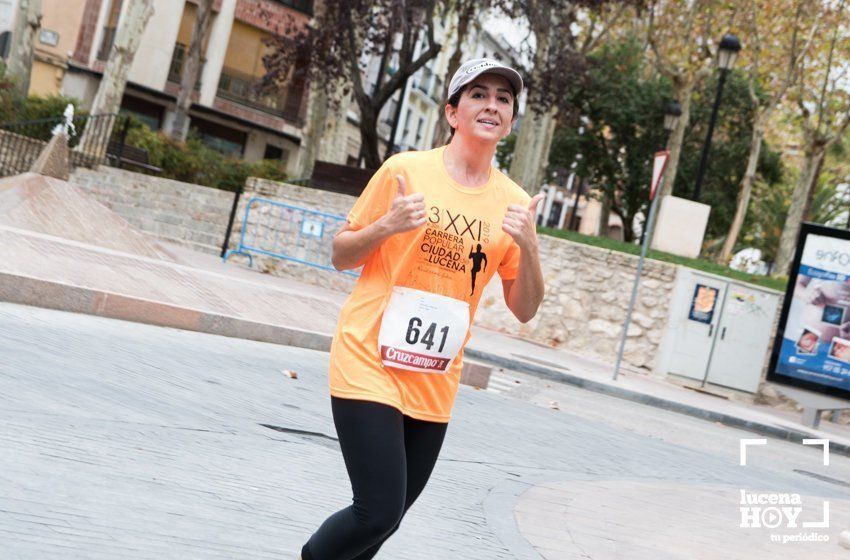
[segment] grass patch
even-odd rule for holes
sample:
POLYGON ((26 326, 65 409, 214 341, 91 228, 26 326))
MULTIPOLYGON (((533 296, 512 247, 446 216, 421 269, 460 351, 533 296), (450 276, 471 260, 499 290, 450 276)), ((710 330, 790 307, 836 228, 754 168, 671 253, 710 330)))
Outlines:
MULTIPOLYGON (((700 259, 692 259, 650 249, 647 253, 647 258, 679 265, 744 282, 784 292, 786 287, 787 277, 774 277, 755 275, 725 267, 711 261, 700 259)), ((576 232, 549 228, 539 227, 537 231, 541 234, 564 239, 578 243, 599 247, 605 249, 636 255, 640 254, 641 245, 629 243, 608 238, 584 235, 576 232)))

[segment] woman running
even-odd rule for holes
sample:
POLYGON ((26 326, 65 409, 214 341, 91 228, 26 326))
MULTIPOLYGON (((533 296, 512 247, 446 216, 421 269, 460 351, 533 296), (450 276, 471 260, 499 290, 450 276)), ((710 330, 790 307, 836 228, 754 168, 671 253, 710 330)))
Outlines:
POLYGON ((429 151, 400 153, 388 159, 377 171, 354 206, 333 245, 333 264, 339 271, 364 266, 362 274, 341 311, 330 355, 329 379, 333 417, 354 495, 352 505, 330 516, 302 548, 302 560, 366 560, 374 557, 383 543, 398 529, 402 518, 424 488, 437 459, 444 438, 461 375, 463 349, 482 290, 498 269, 507 305, 519 320, 526 323, 535 315, 544 293, 535 226, 535 211, 542 194, 531 199, 523 189, 491 165, 499 141, 510 133, 523 83, 517 71, 490 59, 475 59, 462 64, 450 82, 445 115, 453 131, 449 145, 429 151), (481 261, 495 264, 481 269, 481 261))

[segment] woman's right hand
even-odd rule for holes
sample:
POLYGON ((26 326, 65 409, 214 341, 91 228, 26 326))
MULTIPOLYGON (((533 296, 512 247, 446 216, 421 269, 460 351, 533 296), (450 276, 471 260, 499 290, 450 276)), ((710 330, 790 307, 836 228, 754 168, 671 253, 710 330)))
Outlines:
POLYGON ((423 193, 408 194, 405 180, 402 175, 397 175, 398 186, 396 195, 388 212, 377 221, 386 232, 388 236, 412 230, 424 225, 427 220, 423 193))

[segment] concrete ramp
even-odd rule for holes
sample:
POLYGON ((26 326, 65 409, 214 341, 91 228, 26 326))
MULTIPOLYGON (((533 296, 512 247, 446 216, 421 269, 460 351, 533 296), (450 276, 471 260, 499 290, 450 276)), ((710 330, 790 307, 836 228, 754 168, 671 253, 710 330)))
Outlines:
POLYGON ((149 236, 133 227, 119 215, 101 204, 83 190, 68 182, 34 173, 26 173, 0 179, 0 225, 66 239, 144 257, 174 262, 179 260, 149 236))

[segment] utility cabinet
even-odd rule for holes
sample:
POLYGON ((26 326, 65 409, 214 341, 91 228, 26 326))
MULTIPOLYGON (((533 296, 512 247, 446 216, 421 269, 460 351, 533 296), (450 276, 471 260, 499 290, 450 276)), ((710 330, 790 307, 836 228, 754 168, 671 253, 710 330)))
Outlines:
POLYGON ((687 268, 680 267, 674 288, 656 372, 665 375, 673 375, 751 393, 756 392, 760 382, 780 298, 777 292, 687 268))

